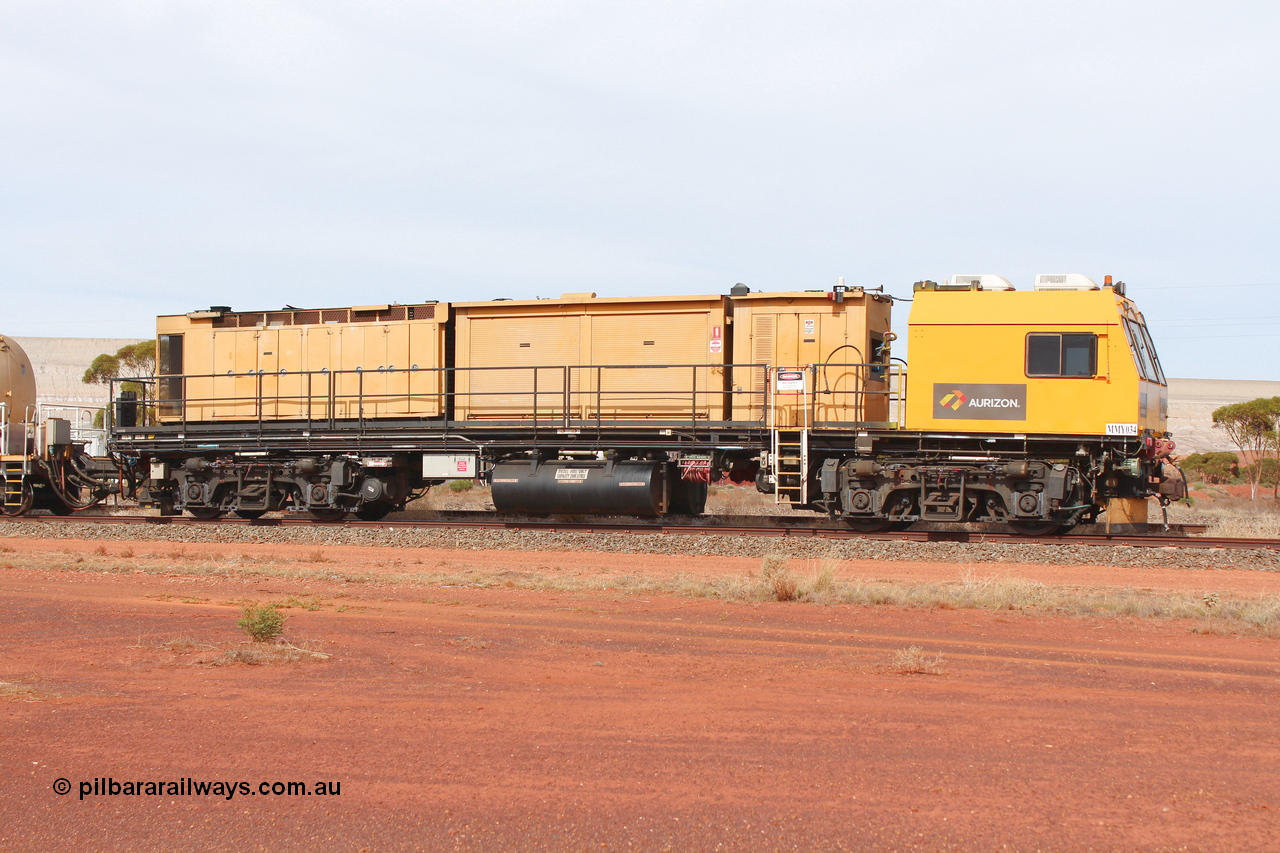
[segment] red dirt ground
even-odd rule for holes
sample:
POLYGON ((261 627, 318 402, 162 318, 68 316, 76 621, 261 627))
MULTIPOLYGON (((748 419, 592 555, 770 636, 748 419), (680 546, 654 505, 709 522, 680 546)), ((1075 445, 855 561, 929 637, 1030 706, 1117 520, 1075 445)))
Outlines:
MULTIPOLYGON (((0 693, 0 849, 7 850, 1071 850, 1272 850, 1278 847, 1280 641, 1191 633, 1186 623, 1024 615, 1018 612, 726 602, 618 592, 564 592, 180 574, 206 558, 239 554, 301 567, 314 547, 183 544, 151 543, 98 543, 0 540, 0 681, 17 686, 0 693), (237 600, 281 601, 311 595, 321 610, 291 609, 285 637, 332 655, 327 659, 266 666, 198 664, 208 651, 241 648, 237 600), (339 782, 338 796, 79 796, 79 782, 94 779, 339 782), (911 644, 945 656, 939 675, 897 675, 893 653, 911 644), (118 570, 166 559, 176 567, 171 575, 118 570), (59 777, 72 783, 65 797, 50 788, 59 777), (112 573, 84 572, 98 561, 112 573)), ((600 554, 422 551, 352 547, 325 549, 326 561, 306 567, 355 573, 529 569, 576 574, 743 573, 759 561, 600 554)), ((1009 575, 1065 584, 1260 594, 1280 591, 1278 574, 999 565, 967 567, 979 575, 1009 575)), ((846 574, 883 578, 956 579, 966 567, 854 562, 846 574)))

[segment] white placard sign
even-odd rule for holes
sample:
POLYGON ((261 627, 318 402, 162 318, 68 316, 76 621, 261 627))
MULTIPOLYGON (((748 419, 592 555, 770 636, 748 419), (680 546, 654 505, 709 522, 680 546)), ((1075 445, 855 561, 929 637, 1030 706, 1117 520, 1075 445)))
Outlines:
POLYGON ((779 369, 776 374, 776 390, 780 392, 803 392, 805 389, 805 381, 804 372, 800 370, 793 370, 779 369))

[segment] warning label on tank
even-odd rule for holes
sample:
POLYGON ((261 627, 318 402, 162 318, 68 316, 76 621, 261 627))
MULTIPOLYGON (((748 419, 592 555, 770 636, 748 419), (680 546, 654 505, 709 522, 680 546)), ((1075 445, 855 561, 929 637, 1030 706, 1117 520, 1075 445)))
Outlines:
POLYGON ((588 469, 560 469, 555 472, 555 479, 558 481, 583 481, 587 479, 588 475, 588 469))
POLYGON ((933 418, 938 419, 988 420, 1026 420, 1026 384, 954 384, 934 383, 933 418))

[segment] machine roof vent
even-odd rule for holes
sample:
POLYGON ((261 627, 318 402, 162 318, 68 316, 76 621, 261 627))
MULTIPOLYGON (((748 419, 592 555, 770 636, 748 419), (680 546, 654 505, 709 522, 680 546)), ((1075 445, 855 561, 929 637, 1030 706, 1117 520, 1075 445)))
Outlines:
POLYGON ((1015 289, 1012 283, 1003 277, 991 274, 955 274, 951 280, 953 285, 967 285, 974 289, 986 291, 1011 291, 1015 289))
POLYGON ((1038 274, 1035 279, 1035 287, 1036 291, 1047 290, 1070 290, 1074 291, 1087 290, 1100 290, 1098 284, 1083 274, 1038 274))

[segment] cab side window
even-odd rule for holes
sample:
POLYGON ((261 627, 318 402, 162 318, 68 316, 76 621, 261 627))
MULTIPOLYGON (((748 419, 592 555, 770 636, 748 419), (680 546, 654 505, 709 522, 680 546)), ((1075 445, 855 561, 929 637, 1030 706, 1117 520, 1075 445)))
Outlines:
POLYGON ((1025 372, 1028 377, 1091 377, 1096 374, 1097 354, 1097 335, 1085 333, 1034 333, 1027 334, 1025 372))
POLYGON ((160 410, 162 414, 169 416, 180 416, 183 396, 183 335, 158 335, 157 374, 162 377, 159 381, 160 410))

